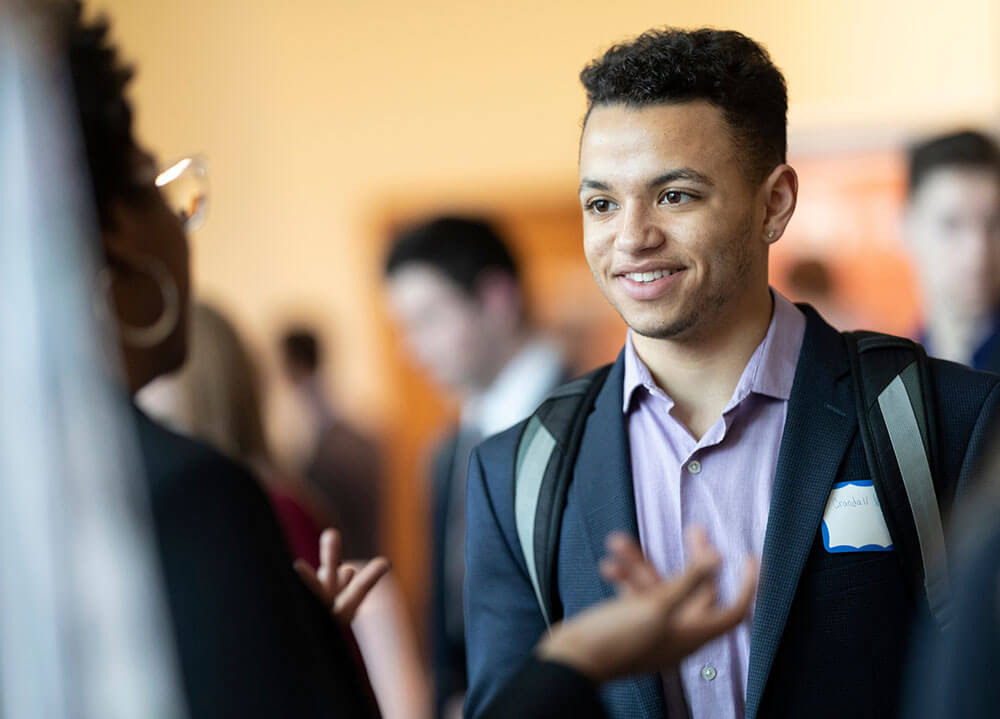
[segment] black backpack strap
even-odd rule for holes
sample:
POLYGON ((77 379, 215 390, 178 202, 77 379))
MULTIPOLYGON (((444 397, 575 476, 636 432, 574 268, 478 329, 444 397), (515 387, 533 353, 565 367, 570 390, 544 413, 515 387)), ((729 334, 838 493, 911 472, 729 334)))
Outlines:
POLYGON ((562 514, 573 473, 573 467, 588 415, 611 367, 607 365, 556 389, 536 410, 527 421, 518 442, 515 458, 513 495, 517 534, 540 609, 548 627, 561 618, 562 610, 555 588, 555 571, 562 514))
POLYGON ((922 346, 908 339, 878 333, 857 331, 844 333, 850 359, 860 433, 875 490, 905 573, 917 592, 921 585, 931 611, 943 629, 949 622, 949 586, 943 527, 937 490, 935 486, 938 452, 937 414, 935 410, 928 359, 922 346))

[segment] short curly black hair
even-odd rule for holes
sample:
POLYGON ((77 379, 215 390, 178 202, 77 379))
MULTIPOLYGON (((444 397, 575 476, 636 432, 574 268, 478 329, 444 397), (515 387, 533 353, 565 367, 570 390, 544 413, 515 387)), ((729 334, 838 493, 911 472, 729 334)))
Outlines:
POLYGON ((668 28, 647 31, 630 42, 613 46, 583 69, 579 77, 587 93, 587 118, 595 106, 621 104, 635 108, 700 100, 708 101, 720 109, 743 155, 743 164, 753 182, 760 182, 778 165, 785 162, 787 150, 787 90, 784 77, 761 45, 739 32, 710 29, 687 30, 668 28))
POLYGON ((65 45, 94 198, 102 228, 111 226, 111 205, 116 200, 135 201, 144 188, 135 178, 135 156, 137 147, 133 134, 133 115, 131 106, 125 95, 125 89, 133 74, 132 68, 122 63, 116 49, 109 39, 109 21, 104 17, 88 23, 83 20, 81 2, 73 2, 64 25, 65 45))

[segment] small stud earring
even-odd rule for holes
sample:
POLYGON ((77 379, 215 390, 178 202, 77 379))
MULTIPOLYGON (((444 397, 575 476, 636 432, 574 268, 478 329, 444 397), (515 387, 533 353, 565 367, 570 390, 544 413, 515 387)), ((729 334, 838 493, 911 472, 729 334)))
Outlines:
POLYGON ((773 230, 768 232, 768 239, 774 239, 774 232, 773 230))

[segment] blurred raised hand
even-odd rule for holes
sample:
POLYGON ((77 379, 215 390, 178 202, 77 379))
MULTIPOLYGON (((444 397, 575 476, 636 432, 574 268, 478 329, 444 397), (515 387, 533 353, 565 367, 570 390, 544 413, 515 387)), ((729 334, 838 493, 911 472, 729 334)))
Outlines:
POLYGON ((687 536, 691 561, 683 573, 664 579, 645 558, 635 541, 623 534, 611 534, 607 541, 608 555, 599 566, 602 576, 617 586, 619 597, 599 604, 557 625, 535 650, 540 658, 568 665, 599 682, 630 675, 655 671, 672 666, 706 642, 731 630, 747 617, 755 594, 758 570, 756 561, 748 559, 745 566, 745 579, 738 596, 731 605, 719 605, 717 577, 721 559, 701 530, 692 530, 687 536))
POLYGON ((384 557, 376 557, 361 565, 344 562, 342 556, 342 539, 336 529, 326 529, 320 537, 320 566, 316 571, 305 560, 297 560, 293 566, 304 582, 323 603, 330 608, 331 614, 344 626, 349 625, 354 618, 361 603, 375 585, 390 569, 390 562, 384 557))

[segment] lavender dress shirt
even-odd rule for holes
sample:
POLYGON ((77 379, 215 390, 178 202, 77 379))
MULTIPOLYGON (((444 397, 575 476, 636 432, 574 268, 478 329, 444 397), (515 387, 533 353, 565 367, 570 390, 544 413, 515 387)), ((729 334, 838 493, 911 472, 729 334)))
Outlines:
MULTIPOLYGON (((720 576, 721 601, 730 602, 739 591, 745 557, 761 557, 772 489, 789 398, 806 325, 805 315, 775 291, 772 317, 766 336, 749 360, 724 411, 699 441, 670 414, 674 401, 658 386, 634 350, 630 334, 626 342, 623 410, 627 424, 640 542, 647 557, 663 575, 672 575, 682 570, 686 562, 683 532, 694 525, 704 528, 723 560, 720 576)), ((672 717, 680 716, 681 690, 694 719, 740 719, 744 717, 752 618, 724 636, 710 642, 683 661, 677 672, 664 672, 665 693, 672 717)))

